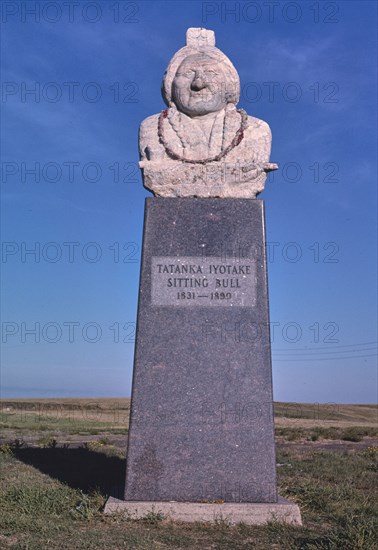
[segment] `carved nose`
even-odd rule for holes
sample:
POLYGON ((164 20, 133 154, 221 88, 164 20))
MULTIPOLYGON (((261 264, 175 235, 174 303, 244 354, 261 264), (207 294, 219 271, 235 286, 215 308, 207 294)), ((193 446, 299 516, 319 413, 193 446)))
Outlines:
POLYGON ((207 85, 204 79, 200 76, 197 76, 192 83, 191 88, 195 91, 199 91, 205 88, 207 85))

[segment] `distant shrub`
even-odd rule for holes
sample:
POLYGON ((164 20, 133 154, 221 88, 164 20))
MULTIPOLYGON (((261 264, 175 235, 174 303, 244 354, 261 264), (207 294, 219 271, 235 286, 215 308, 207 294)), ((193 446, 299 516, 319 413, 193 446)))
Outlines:
POLYGON ((13 455, 13 451, 10 445, 6 444, 2 444, 1 446, 0 444, 0 453, 5 456, 8 457, 12 457, 13 455))
POLYGON ((355 428, 353 427, 347 429, 342 433, 341 438, 342 440, 347 441, 355 442, 359 442, 362 440, 363 436, 359 428, 355 428))

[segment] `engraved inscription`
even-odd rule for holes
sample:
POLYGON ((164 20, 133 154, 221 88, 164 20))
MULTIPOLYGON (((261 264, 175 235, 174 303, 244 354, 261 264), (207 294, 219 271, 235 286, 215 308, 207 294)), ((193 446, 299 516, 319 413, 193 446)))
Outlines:
POLYGON ((151 280, 152 284, 151 297, 152 305, 158 306, 201 307, 211 307, 215 306, 230 307, 254 307, 256 302, 256 264, 254 260, 246 258, 228 258, 224 261, 218 257, 153 257, 151 267, 151 280))

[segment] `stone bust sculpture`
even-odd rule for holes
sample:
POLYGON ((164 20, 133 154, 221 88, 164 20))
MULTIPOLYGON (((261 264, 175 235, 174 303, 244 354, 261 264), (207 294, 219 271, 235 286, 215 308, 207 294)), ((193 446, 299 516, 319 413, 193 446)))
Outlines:
POLYGON ((164 75, 162 87, 163 98, 168 107, 159 114, 148 117, 141 123, 139 136, 140 162, 145 186, 158 196, 171 197, 228 197, 253 198, 264 189, 266 173, 277 168, 276 164, 269 163, 271 144, 271 134, 269 126, 263 121, 248 115, 244 110, 236 108, 240 94, 240 84, 238 74, 231 62, 215 45, 214 31, 193 28, 187 30, 187 44, 174 55, 164 75))

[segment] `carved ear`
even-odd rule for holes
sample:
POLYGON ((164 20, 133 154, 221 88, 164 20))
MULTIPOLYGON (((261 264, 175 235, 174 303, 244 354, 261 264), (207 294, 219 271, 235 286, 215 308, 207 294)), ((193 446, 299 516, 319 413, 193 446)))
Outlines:
POLYGON ((233 93, 229 91, 226 91, 225 95, 225 99, 227 103, 235 103, 235 98, 233 93))

